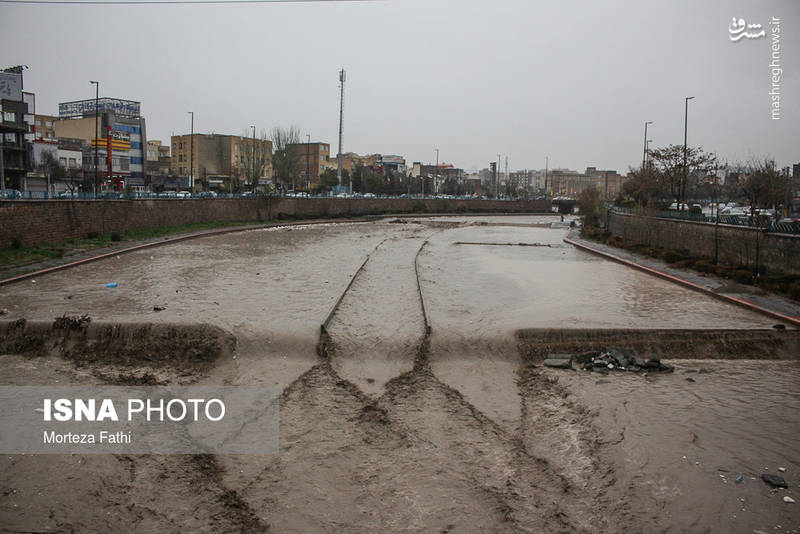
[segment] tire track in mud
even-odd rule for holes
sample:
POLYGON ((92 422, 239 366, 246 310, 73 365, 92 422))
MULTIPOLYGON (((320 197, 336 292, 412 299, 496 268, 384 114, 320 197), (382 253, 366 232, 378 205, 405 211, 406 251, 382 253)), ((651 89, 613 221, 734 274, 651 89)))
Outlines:
MULTIPOLYGON (((415 343, 404 348, 410 369, 388 380, 380 395, 370 395, 338 371, 336 361, 351 356, 342 350, 359 350, 357 345, 339 343, 336 317, 327 322, 331 328, 322 328, 317 351, 321 361, 286 388, 281 397, 281 454, 254 464, 250 458, 241 465, 229 465, 227 485, 235 487, 251 507, 268 517, 270 525, 281 531, 419 531, 568 532, 593 530, 589 520, 576 513, 586 497, 577 493, 575 485, 554 466, 531 453, 522 440, 487 417, 456 390, 435 377, 428 358, 431 331, 417 261, 427 238, 414 255, 414 274, 423 321, 415 343)), ((356 275, 364 281, 371 255, 356 275)), ((354 276, 345 293, 360 284, 354 276)), ((334 316, 341 308, 336 304, 330 315, 334 316)))

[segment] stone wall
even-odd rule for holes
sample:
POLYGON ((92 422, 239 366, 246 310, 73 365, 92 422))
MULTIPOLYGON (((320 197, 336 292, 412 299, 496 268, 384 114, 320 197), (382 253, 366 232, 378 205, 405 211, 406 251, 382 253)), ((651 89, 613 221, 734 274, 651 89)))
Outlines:
POLYGON ((245 199, 152 199, 130 200, 94 200, 0 201, 0 247, 9 247, 15 237, 21 239, 23 245, 57 242, 68 238, 85 238, 91 232, 106 233, 210 221, 263 221, 280 218, 311 218, 350 217, 396 213, 526 213, 549 212, 549 205, 543 201, 512 201, 433 199, 348 199, 326 198, 267 198, 245 199))
POLYGON ((654 247, 678 250, 688 250, 691 255, 714 259, 715 247, 718 247, 719 262, 730 265, 754 268, 756 261, 756 251, 758 250, 760 265, 773 273, 800 274, 800 236, 768 233, 754 228, 739 226, 640 216, 616 213, 610 213, 608 227, 611 234, 632 242, 654 247))

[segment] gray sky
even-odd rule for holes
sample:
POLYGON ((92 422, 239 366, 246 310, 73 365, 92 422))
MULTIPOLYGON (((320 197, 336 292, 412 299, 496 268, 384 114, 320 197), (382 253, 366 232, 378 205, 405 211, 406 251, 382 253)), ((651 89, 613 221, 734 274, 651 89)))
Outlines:
POLYGON ((641 163, 644 120, 654 120, 648 131, 654 147, 683 142, 684 96, 696 96, 689 104, 689 145, 700 145, 730 161, 771 155, 782 166, 800 162, 800 1, 583 1, 535 2, 528 0, 485 1, 389 0, 369 2, 326 2, 243 5, 65 6, 0 4, 0 66, 26 64, 25 89, 37 93, 37 112, 56 114, 58 102, 94 97, 90 79, 99 79, 101 96, 139 100, 148 123, 148 138, 168 141, 170 134, 189 133, 189 110, 195 111, 195 132, 241 134, 254 124, 259 129, 295 125, 336 152, 338 124, 338 68, 346 68, 344 152, 403 154, 408 161, 432 162, 439 147, 441 160, 468 169, 484 167, 499 154, 508 155, 510 169, 542 168, 548 155, 551 167, 628 169, 641 163), (770 119, 771 17, 781 18, 781 120, 770 119), (730 41, 729 26, 734 16, 764 27, 767 37, 730 41))

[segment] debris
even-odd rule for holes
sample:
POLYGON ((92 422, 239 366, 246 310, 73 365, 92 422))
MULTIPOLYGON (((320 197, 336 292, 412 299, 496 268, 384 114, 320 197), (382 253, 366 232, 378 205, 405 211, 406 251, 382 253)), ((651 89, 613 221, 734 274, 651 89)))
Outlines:
POLYGON ((772 326, 774 327, 772 328, 777 329, 783 330, 787 327, 783 324, 776 324, 772 326))
POLYGON ((161 306, 157 305, 153 307, 153 311, 160 312, 158 311, 162 311, 166 309, 166 306, 161 306))
POLYGON ((743 480, 743 475, 740 475, 735 479, 735 483, 738 484, 742 482, 743 480))
POLYGON ((785 472, 786 470, 786 468, 784 467, 778 467, 778 471, 781 472, 785 472))
POLYGON ((566 369, 572 369, 572 359, 571 355, 563 354, 550 354, 543 362, 544 366, 548 367, 566 369))
POLYGON ((792 498, 788 496, 784 496, 783 501, 786 503, 795 503, 795 500, 792 498))
POLYGON ((4 308, 5 309, 0 309, 0 316, 9 314, 10 312, 9 310, 4 308))
POLYGON ((689 382, 692 382, 693 383, 697 381, 693 378, 689 377, 688 376, 685 380, 689 382))
POLYGON ((118 284, 117 282, 109 282, 111 283, 107 283, 106 286, 108 288, 115 288, 119 285, 118 284))
POLYGON ((66 316, 58 317, 54 320, 53 327, 55 329, 78 330, 87 328, 91 320, 88 314, 84 314, 79 316, 66 316))
POLYGON ((784 488, 788 487, 783 477, 775 475, 767 474, 762 474, 761 477, 764 482, 774 487, 784 488))

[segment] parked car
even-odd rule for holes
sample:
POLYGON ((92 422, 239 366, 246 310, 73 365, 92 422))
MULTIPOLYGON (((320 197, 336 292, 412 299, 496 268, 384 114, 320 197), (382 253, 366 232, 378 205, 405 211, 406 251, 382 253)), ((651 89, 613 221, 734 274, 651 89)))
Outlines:
POLYGON ((188 191, 179 191, 176 193, 176 197, 179 198, 189 198, 191 197, 191 193, 188 191))
POLYGON ((5 199, 18 199, 22 198, 22 193, 15 189, 7 189, 3 190, 0 190, 0 198, 5 199))
POLYGON ((200 192, 197 196, 200 198, 217 198, 218 196, 216 192, 212 191, 202 191, 204 192, 200 192))

